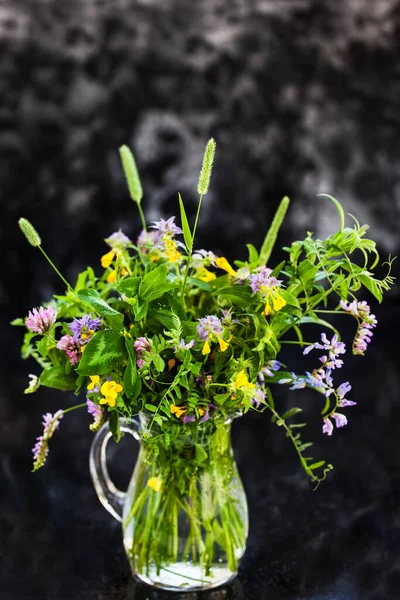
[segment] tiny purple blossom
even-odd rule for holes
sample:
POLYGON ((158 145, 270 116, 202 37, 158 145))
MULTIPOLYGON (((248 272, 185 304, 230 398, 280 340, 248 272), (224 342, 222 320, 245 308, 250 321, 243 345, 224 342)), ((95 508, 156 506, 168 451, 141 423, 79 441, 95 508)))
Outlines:
POLYGON ((346 353, 346 348, 345 343, 338 341, 338 335, 334 334, 330 342, 327 337, 326 333, 322 333, 321 338, 322 344, 318 342, 310 345, 303 351, 303 355, 307 354, 313 349, 320 349, 329 350, 329 358, 333 361, 335 360, 337 355, 346 353))
POLYGON ((221 321, 223 325, 223 326, 228 327, 232 326, 234 324, 240 324, 240 321, 237 319, 233 319, 232 310, 232 308, 226 309, 221 308, 221 310, 223 317, 221 321))
POLYGON ((145 254, 150 252, 155 247, 157 240, 157 231, 148 231, 142 230, 137 240, 137 245, 140 251, 145 254))
POLYGON ((166 235, 173 236, 182 233, 182 230, 174 223, 175 217, 173 216, 166 220, 162 219, 158 221, 154 221, 151 227, 159 232, 158 237, 162 237, 166 235))
POLYGON ((151 349, 151 344, 147 339, 146 337, 139 337, 134 341, 133 345, 137 355, 137 359, 136 364, 139 369, 143 367, 144 363, 143 357, 144 353, 145 352, 149 352, 151 349))
POLYGON ((209 403, 200 422, 200 423, 204 423, 206 421, 210 418, 210 410, 213 409, 217 411, 218 411, 218 407, 211 403, 209 403))
POLYGON ((258 408, 262 405, 260 404, 265 404, 265 400, 266 394, 259 384, 257 384, 257 386, 252 393, 251 402, 251 404, 257 408, 258 408))
POLYGON ((283 281, 271 276, 272 269, 265 267, 259 272, 251 275, 250 274, 249 281, 253 294, 255 294, 258 292, 263 292, 267 289, 270 289, 274 287, 279 287, 283 281))
POLYGON ((111 235, 107 238, 105 238, 105 242, 114 250, 120 250, 124 249, 128 247, 132 244, 131 240, 120 230, 111 235))
POLYGON ((323 425, 322 432, 330 436, 332 435, 334 428, 332 423, 328 417, 327 417, 323 419, 323 425))
POLYGON ((213 335, 217 336, 221 335, 222 331, 222 324, 219 318, 213 315, 207 315, 206 317, 199 319, 199 324, 197 327, 197 332, 201 340, 206 340, 213 335))
POLYGON ((183 424, 185 424, 190 423, 195 421, 196 419, 195 415, 191 414, 192 415, 185 415, 182 420, 183 424))
POLYGON ((265 376, 270 377, 274 377, 274 375, 273 371, 277 371, 281 368, 281 364, 279 361, 275 360, 271 360, 267 362, 267 364, 259 371, 258 375, 258 379, 262 382, 266 381, 265 380, 265 376))
POLYGON ((351 384, 349 382, 345 382, 341 384, 340 384, 336 390, 336 392, 339 398, 341 399, 345 398, 344 397, 352 388, 351 384))
POLYGON ((49 441, 58 427, 59 423, 63 416, 63 411, 59 410, 53 416, 50 412, 43 415, 43 421, 42 423, 44 427, 43 434, 37 438, 37 442, 32 450, 34 459, 33 471, 35 471, 44 465, 49 451, 48 444, 49 441))
POLYGON ((105 415, 104 411, 101 406, 99 406, 93 402, 90 398, 86 398, 88 413, 93 416, 94 422, 89 426, 91 431, 95 432, 99 430, 105 419, 105 415))
POLYGON ((26 326, 32 331, 43 335, 48 331, 55 322, 57 316, 57 312, 54 308, 50 306, 46 308, 40 306, 39 309, 33 308, 28 314, 28 316, 25 322, 26 326))
POLYGON ((68 357, 71 365, 73 365, 80 361, 81 357, 82 357, 80 345, 74 340, 73 336, 67 334, 62 337, 58 342, 56 346, 59 349, 64 351, 68 357))
POLYGON ((345 426, 346 424, 347 426, 348 421, 346 416, 340 413, 334 413, 330 416, 335 419, 337 429, 345 426))
POLYGON ((101 325, 101 318, 93 318, 91 314, 89 314, 79 319, 75 318, 72 323, 68 324, 73 336, 74 341, 82 345, 88 343, 92 338, 94 333, 98 330, 101 325))
POLYGON ((186 344, 184 339, 181 339, 180 342, 180 348, 187 350, 192 348, 195 344, 195 340, 193 339, 187 343, 186 344))

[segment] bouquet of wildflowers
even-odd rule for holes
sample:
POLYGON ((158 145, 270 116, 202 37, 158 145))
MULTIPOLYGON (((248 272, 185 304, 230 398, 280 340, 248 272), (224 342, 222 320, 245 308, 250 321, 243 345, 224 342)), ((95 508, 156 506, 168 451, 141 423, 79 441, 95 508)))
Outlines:
MULTIPOLYGON (((374 242, 366 238, 367 225, 361 226, 353 216, 353 227, 347 227, 341 205, 333 197, 340 219, 340 229, 322 241, 309 232, 303 240, 296 240, 286 249, 287 260, 272 266, 270 255, 289 204, 288 198, 283 198, 260 250, 248 243, 248 261, 230 261, 210 250, 195 249, 194 241, 203 198, 208 191, 216 144, 211 138, 205 150, 198 186, 200 198, 194 225, 189 225, 183 201, 179 195, 180 223, 173 217, 147 225, 141 208, 142 190, 134 159, 127 147, 121 147, 122 163, 132 200, 138 205, 143 229, 134 241, 119 230, 104 240, 108 248, 100 260, 102 271, 88 267, 72 286, 64 280, 66 292, 55 296, 46 305, 31 309, 27 318, 12 322, 26 328, 22 358, 34 357, 42 370, 39 376, 32 375, 26 394, 44 386, 86 394, 86 402, 44 416, 44 430, 34 448, 34 471, 44 465, 49 442, 66 412, 84 406, 93 419, 89 429, 96 432, 107 419, 116 440, 120 439, 119 415, 128 420, 140 413, 146 415, 148 427, 143 435, 154 460, 183 433, 199 441, 203 431, 218 431, 228 420, 249 410, 267 413, 293 443, 305 473, 318 485, 332 466, 308 456, 311 443, 302 440, 303 422, 298 422, 299 405, 281 414, 273 399, 273 385, 288 385, 292 390, 310 387, 321 397, 321 431, 328 435, 347 424, 347 409, 356 403, 347 397, 352 385, 339 377, 346 349, 338 330, 329 322, 331 315, 354 319, 353 355, 364 355, 378 321, 366 301, 357 298, 363 287, 379 302, 393 283, 388 260, 388 274, 382 279, 373 274, 380 260, 374 242), (295 343, 303 354, 310 354, 310 371, 298 374, 278 359, 283 343, 295 343), (318 341, 304 339, 304 328, 314 323, 319 328, 318 341)), ((236 524, 229 543, 224 537, 229 559, 234 562, 234 553, 228 547, 242 534, 234 508, 228 506, 227 520, 236 524)), ((38 233, 25 218, 19 224, 28 241, 44 253, 38 233)), ((178 452, 177 477, 181 490, 191 483, 178 452)), ((159 492, 166 483, 167 473, 159 473, 148 480, 149 489, 159 492)), ((197 442, 191 470, 199 468, 208 458, 197 442)), ((146 547, 137 559, 145 563, 151 551, 146 547)), ((145 535, 136 542, 145 546, 145 535)))

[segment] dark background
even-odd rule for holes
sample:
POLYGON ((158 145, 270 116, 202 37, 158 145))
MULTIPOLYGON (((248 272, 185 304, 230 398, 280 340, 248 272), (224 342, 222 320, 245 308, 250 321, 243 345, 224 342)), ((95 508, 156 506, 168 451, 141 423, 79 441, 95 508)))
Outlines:
MULTIPOLYGON (((177 191, 181 192, 192 217, 197 203, 196 184, 205 142, 212 134, 219 144, 210 193, 206 196, 196 245, 222 252, 229 258, 245 257, 245 242, 260 243, 281 197, 287 193, 293 202, 280 238, 282 245, 310 230, 323 237, 339 225, 333 205, 315 195, 322 191, 338 197, 345 209, 367 223, 382 255, 399 254, 400 190, 400 61, 400 2, 393 0, 205 0, 196 2, 187 0, 3 0, 0 4, 0 165, 1 239, 0 536, 0 600, 111 600, 171 597, 134 584, 122 548, 120 528, 95 497, 88 470, 88 451, 92 436, 85 411, 66 416, 53 441, 47 467, 31 475, 31 447, 41 428, 41 415, 73 404, 75 397, 42 388, 35 396, 23 394, 29 372, 39 372, 34 363, 23 363, 18 355, 22 330, 9 327, 8 322, 64 288, 38 252, 26 244, 16 225, 20 215, 31 219, 41 234, 44 248, 70 281, 88 264, 97 264, 106 247, 102 239, 120 227, 133 238, 139 231, 139 218, 128 198, 118 158, 118 146, 127 142, 135 152, 145 192, 144 206, 148 221, 177 214, 177 191)), ((388 294, 383 305, 372 307, 380 323, 365 359, 348 356, 341 380, 350 379, 357 406, 346 411, 350 424, 329 438, 322 437, 318 398, 305 392, 280 393, 280 407, 304 402, 310 422, 308 437, 316 441, 314 455, 331 461, 336 467, 319 491, 313 493, 289 443, 265 416, 250 415, 234 423, 234 446, 248 498, 251 522, 248 549, 235 585, 202 598, 290 600, 386 600, 400 598, 400 484, 398 340, 400 333, 398 288, 388 294)), ((126 486, 134 462, 133 442, 125 441, 110 451, 113 476, 121 487, 126 486)), ((305 368, 296 350, 284 354, 293 370, 305 368)), ((345 320, 344 338, 350 345, 353 331, 345 320)))

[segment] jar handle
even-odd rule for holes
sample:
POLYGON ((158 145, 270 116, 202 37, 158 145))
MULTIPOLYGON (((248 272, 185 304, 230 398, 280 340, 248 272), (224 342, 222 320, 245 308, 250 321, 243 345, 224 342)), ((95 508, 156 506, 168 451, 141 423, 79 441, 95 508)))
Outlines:
MULTIPOLYGON (((106 460, 106 451, 107 445, 112 436, 108 420, 97 433, 93 440, 90 451, 90 471, 94 486, 100 501, 107 510, 113 515, 116 520, 122 522, 122 518, 123 506, 126 493, 118 490, 109 477, 106 460)), ((140 431, 140 422, 133 417, 129 423, 124 419, 120 417, 120 431, 131 434, 136 440, 140 440, 139 429, 140 431)))

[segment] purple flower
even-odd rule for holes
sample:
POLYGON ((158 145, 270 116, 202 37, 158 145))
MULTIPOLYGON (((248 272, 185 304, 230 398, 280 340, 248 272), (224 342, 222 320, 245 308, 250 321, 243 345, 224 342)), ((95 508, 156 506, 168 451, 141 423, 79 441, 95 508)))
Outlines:
POLYGON ((251 404, 257 408, 259 408, 261 404, 265 404, 265 400, 266 394, 259 384, 256 384, 256 387, 252 393, 251 402, 251 404))
POLYGON ((88 343, 92 338, 94 333, 98 330, 101 325, 101 318, 93 318, 91 314, 89 314, 79 319, 75 318, 72 323, 69 324, 69 328, 73 334, 73 340, 81 345, 88 343))
POLYGON ((56 346, 59 349, 65 351, 69 359, 71 365, 73 365, 80 361, 82 355, 80 345, 74 340, 73 336, 67 334, 62 337, 58 342, 56 346))
POLYGON ((59 423, 63 416, 63 411, 59 410, 53 416, 50 412, 43 415, 43 424, 44 428, 42 436, 39 436, 35 445, 32 450, 34 459, 33 471, 35 471, 44 465, 49 451, 48 444, 49 441, 58 427, 59 423))
POLYGON ((143 357, 145 352, 149 352, 151 349, 151 344, 146 337, 139 337, 134 341, 133 345, 137 355, 137 359, 136 364, 139 369, 143 367, 144 363, 143 357))
POLYGON ((237 319, 233 319, 232 311, 232 307, 228 309, 221 309, 221 310, 223 317, 221 321, 223 326, 226 327, 230 327, 234 324, 240 324, 240 321, 237 319))
POLYGON ((207 315, 206 317, 199 319, 199 324, 197 327, 197 332, 201 340, 207 340, 211 335, 220 336, 222 332, 222 324, 219 318, 213 315, 207 315))
POLYGON ((187 343, 186 344, 184 339, 181 339, 180 342, 180 348, 184 349, 185 350, 191 349, 195 344, 195 340, 193 339, 187 343))
POLYGON ((363 323, 359 327, 356 333, 353 343, 353 354, 358 355, 364 355, 369 343, 370 343, 373 335, 373 333, 370 329, 376 325, 366 324, 368 323, 363 323))
POLYGON ((272 269, 264 267, 259 272, 249 276, 249 281, 253 294, 255 294, 258 292, 264 292, 268 289, 270 289, 281 285, 282 281, 274 277, 271 277, 272 269))
POLYGON ((279 361, 275 360, 271 360, 267 362, 267 363, 260 371, 258 374, 258 378, 259 378, 261 382, 264 382, 264 378, 265 376, 270 377, 274 377, 274 375, 273 371, 277 371, 281 368, 281 364, 279 361))
MULTIPOLYGON (((346 353, 346 347, 344 343, 338 341, 338 336, 336 333, 329 342, 326 333, 322 333, 321 338, 322 344, 317 342, 308 346, 303 352, 304 356, 314 349, 318 349, 329 350, 329 357, 333 364, 335 362, 337 355, 346 353)), ((332 368, 332 365, 328 365, 332 368)))
POLYGON ((86 399, 87 405, 88 413, 93 416, 94 422, 89 426, 90 430, 94 432, 98 431, 104 422, 105 418, 105 414, 103 409, 88 398, 86 399))
POLYGON ((328 417, 327 417, 323 419, 323 425, 322 432, 330 436, 332 435, 333 431, 334 428, 332 423, 328 417))
POLYGON ((137 240, 137 245, 140 251, 145 254, 150 252, 154 248, 156 244, 157 232, 155 231, 150 231, 142 230, 137 240))
POLYGON ((194 422, 196 419, 195 415, 191 414, 192 415, 185 415, 183 418, 183 424, 188 424, 186 423, 194 422))
POLYGON ((335 419, 337 429, 345 426, 346 424, 347 426, 348 421, 346 416, 340 413, 334 413, 330 416, 335 419))
POLYGON ((345 395, 350 391, 352 387, 349 383, 350 382, 343 382, 336 390, 336 392, 338 400, 338 406, 343 407, 356 405, 357 403, 353 401, 351 401, 345 398, 345 395))
POLYGON ((32 331, 43 335, 43 334, 47 333, 56 320, 57 312, 54 308, 50 306, 46 308, 40 306, 38 310, 35 308, 28 313, 28 317, 25 322, 26 326, 32 331))
POLYGON ((204 423, 206 421, 210 418, 210 410, 213 409, 217 411, 218 411, 218 407, 211 403, 209 403, 200 422, 200 423, 204 423))
POLYGON ((193 268, 198 269, 205 266, 211 266, 209 265, 215 266, 216 256, 212 251, 207 251, 203 249, 195 251, 192 256, 192 264, 193 268))
POLYGON ((290 388, 288 389, 292 390, 301 389, 305 388, 307 383, 305 379, 303 378, 298 377, 293 371, 290 378, 287 378, 281 379, 276 383, 281 384, 292 384, 290 388))
POLYGON ((132 244, 131 240, 120 230, 107 237, 104 241, 114 250, 121 250, 125 249, 132 244))
POLYGON ((182 230, 174 223, 175 217, 171 217, 167 220, 161 219, 158 221, 154 221, 151 227, 159 232, 157 237, 160 238, 166 236, 173 236, 182 233, 182 230))

